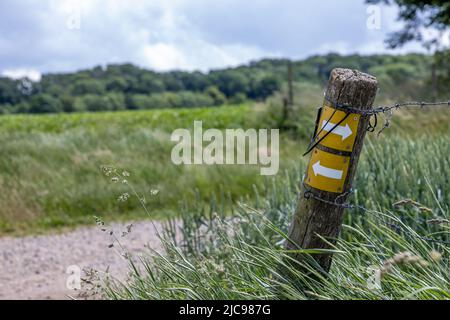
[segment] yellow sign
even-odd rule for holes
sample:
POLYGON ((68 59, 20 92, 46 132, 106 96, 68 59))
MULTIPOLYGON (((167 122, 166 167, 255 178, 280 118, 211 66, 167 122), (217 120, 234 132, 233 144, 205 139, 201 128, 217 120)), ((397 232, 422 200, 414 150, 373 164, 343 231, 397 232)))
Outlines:
POLYGON ((349 165, 350 157, 346 156, 337 155, 314 148, 308 167, 307 175, 305 178, 305 183, 317 189, 330 192, 338 193, 342 193, 345 181, 347 176, 349 165))
POLYGON ((329 133, 320 144, 324 146, 338 150, 351 152, 355 141, 360 117, 360 115, 351 113, 340 124, 339 122, 346 116, 345 112, 332 108, 328 106, 324 106, 318 125, 318 130, 319 134, 316 140, 320 139, 328 133, 329 133))

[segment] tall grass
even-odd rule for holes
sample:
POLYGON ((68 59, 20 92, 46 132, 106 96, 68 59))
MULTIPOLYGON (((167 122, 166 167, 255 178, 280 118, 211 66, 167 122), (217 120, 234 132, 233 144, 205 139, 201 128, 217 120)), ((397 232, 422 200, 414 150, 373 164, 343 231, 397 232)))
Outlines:
MULTIPOLYGON (((174 166, 170 159, 171 148, 170 133, 175 128, 192 128, 193 120, 202 120, 204 128, 279 128, 282 121, 281 95, 275 95, 266 103, 208 108, 46 115, 9 115, 0 117, 0 235, 8 233, 19 234, 90 223, 94 214, 108 220, 120 220, 148 218, 138 201, 134 199, 124 203, 114 201, 127 187, 120 184, 111 184, 108 179, 99 179, 99 170, 102 165, 112 165, 128 169, 138 191, 146 196, 152 214, 151 218, 158 219, 176 215, 180 202, 194 203, 197 190, 202 194, 206 203, 223 190, 235 200, 251 193, 253 184, 261 188, 263 181, 257 168, 250 166, 174 166), (150 190, 160 190, 157 196, 151 196, 150 190)), ((398 150, 392 143, 382 156, 376 153, 372 156, 385 164, 397 168, 396 179, 403 181, 403 186, 395 186, 400 195, 416 197, 406 186, 417 182, 414 176, 408 176, 410 168, 404 166, 404 158, 395 159, 397 152, 411 152, 410 156, 417 159, 426 156, 431 149, 440 148, 441 142, 447 147, 449 141, 433 142, 438 135, 448 136, 449 129, 447 120, 450 113, 447 107, 436 111, 428 110, 401 112, 393 119, 392 127, 384 132, 379 139, 373 139, 373 145, 383 145, 384 139, 402 138, 406 136, 412 141, 425 132, 431 136, 430 141, 417 142, 422 144, 421 151, 398 150)), ((305 160, 299 158, 311 134, 317 105, 322 96, 320 87, 303 84, 296 87, 296 104, 290 114, 292 129, 280 135, 281 168, 290 168, 305 160)), ((445 175, 433 175, 432 169, 446 170, 441 155, 420 171, 431 179, 444 179, 445 175)), ((355 192, 358 203, 364 203, 373 198, 360 187, 355 192)), ((379 180, 385 177, 382 172, 366 178, 379 180)), ((362 167, 359 171, 370 175, 371 168, 362 167)), ((402 143, 401 148, 415 148, 411 141, 412 147, 402 143)), ((422 159, 413 165, 425 163, 422 159)), ((369 162, 363 162, 360 166, 367 166, 369 162)), ((426 182, 422 179, 421 183, 422 189, 426 182)), ((392 183, 385 179, 382 183, 392 183)))
POLYGON ((332 267, 327 277, 315 267, 312 259, 316 250, 298 250, 305 258, 300 272, 297 263, 282 246, 299 193, 298 183, 304 170, 303 164, 275 180, 267 181, 264 190, 256 191, 252 201, 244 199, 239 205, 231 205, 225 198, 206 208, 202 205, 183 208, 181 218, 168 223, 161 237, 164 247, 164 254, 152 252, 138 260, 129 259, 131 277, 127 282, 109 281, 105 283, 104 292, 110 299, 450 299, 449 245, 428 240, 450 241, 449 212, 450 184, 448 170, 450 164, 448 139, 426 136, 412 142, 407 139, 396 138, 369 142, 359 166, 352 202, 365 206, 368 210, 347 210, 343 231, 335 247, 331 251, 334 255, 332 267), (232 216, 225 214, 225 208, 232 207, 232 216), (413 201, 399 201, 410 197, 413 201))
POLYGON ((126 168, 130 171, 140 192, 147 195, 149 205, 155 218, 170 216, 178 207, 178 202, 193 196, 196 186, 200 191, 219 189, 221 180, 227 183, 226 176, 235 176, 233 194, 241 194, 245 188, 250 188, 252 183, 256 183, 256 169, 246 171, 241 168, 230 168, 224 172, 220 168, 180 167, 173 165, 170 159, 172 144, 170 140, 171 130, 181 127, 191 128, 195 119, 203 120, 205 127, 227 128, 244 126, 248 105, 203 108, 128 112, 45 115, 38 116, 20 115, 0 117, 0 234, 9 233, 35 232, 51 228, 76 225, 82 223, 92 223, 94 214, 116 220, 147 217, 137 201, 119 203, 114 201, 125 188, 119 184, 111 185, 107 179, 99 179, 101 165, 114 165, 126 168), (152 189, 160 190, 158 196, 149 195, 152 189))
MULTIPOLYGON (((19 234, 93 223, 92 215, 102 217, 108 221, 149 218, 135 198, 125 202, 114 201, 127 189, 123 184, 111 184, 108 178, 101 179, 100 168, 104 165, 113 165, 128 170, 137 190, 146 197, 153 219, 165 218, 175 215, 181 202, 193 203, 197 191, 208 195, 204 201, 209 201, 209 194, 218 194, 223 188, 235 199, 251 192, 253 184, 261 185, 262 181, 257 166, 175 166, 171 160, 171 150, 175 144, 170 141, 171 130, 178 128, 193 128, 193 120, 202 120, 205 128, 246 128, 251 108, 248 104, 215 108, 204 108, 104 113, 69 114, 33 116, 0 116, 0 234, 10 233, 19 234), (158 195, 152 195, 151 190, 159 190, 158 195)), ((281 166, 285 168, 291 166, 296 154, 295 141, 283 138, 281 166)))

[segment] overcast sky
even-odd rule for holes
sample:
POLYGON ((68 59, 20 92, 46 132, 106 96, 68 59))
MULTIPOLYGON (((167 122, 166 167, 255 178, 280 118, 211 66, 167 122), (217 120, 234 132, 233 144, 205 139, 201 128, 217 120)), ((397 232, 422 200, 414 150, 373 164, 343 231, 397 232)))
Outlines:
MULTIPOLYGON (((298 59, 321 53, 336 52, 344 54, 355 53, 365 54, 387 52, 383 44, 386 34, 399 28, 401 24, 395 22, 396 9, 387 7, 381 7, 380 29, 367 28, 367 20, 373 17, 362 0, 348 0, 342 1, 330 0, 312 1, 290 0, 127 0, 0 0, 0 74, 14 76, 27 74, 36 79, 40 73, 70 71, 111 63, 131 62, 144 67, 159 70, 206 70, 237 65, 264 57, 288 57, 298 59)), ((419 51, 420 46, 412 43, 400 52, 419 51)))

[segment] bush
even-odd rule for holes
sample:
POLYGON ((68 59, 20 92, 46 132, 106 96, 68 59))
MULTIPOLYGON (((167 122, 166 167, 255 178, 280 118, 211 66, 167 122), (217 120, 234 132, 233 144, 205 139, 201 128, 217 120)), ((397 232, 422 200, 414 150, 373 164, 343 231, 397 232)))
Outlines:
POLYGON ((197 93, 186 91, 182 91, 175 93, 169 92, 147 95, 140 94, 136 95, 129 95, 127 101, 127 109, 144 109, 167 108, 187 108, 211 106, 214 105, 214 101, 208 94, 197 93))
POLYGON ((129 95, 127 98, 127 108, 132 110, 147 109, 153 108, 153 107, 150 100, 148 95, 140 94, 138 95, 129 95))
POLYGON ((73 96, 67 95, 62 95, 60 99, 62 106, 64 112, 73 112, 75 111, 74 107, 75 99, 73 96))
POLYGON ((7 114, 11 113, 12 109, 12 105, 10 104, 1 104, 0 107, 0 114, 7 114))
POLYGON ((115 93, 108 93, 104 98, 104 99, 108 106, 108 110, 122 110, 126 109, 125 98, 125 97, 122 93, 118 93, 114 92, 115 93))
POLYGON ((84 112, 88 110, 83 97, 75 97, 73 105, 73 111, 76 112, 84 112))
POLYGON ((214 105, 214 99, 208 95, 200 93, 197 93, 186 91, 178 93, 181 100, 181 103, 180 107, 203 107, 210 106, 214 105))
POLYGON ((214 102, 214 105, 221 105, 226 103, 227 101, 225 94, 224 94, 215 86, 210 86, 205 90, 205 94, 206 94, 212 98, 214 102))
POLYGON ((83 97, 83 101, 86 107, 87 112, 88 111, 101 111, 110 110, 109 105, 107 100, 100 96, 94 95, 86 95, 83 97))
POLYGON ((123 94, 119 93, 112 93, 112 92, 103 96, 95 95, 86 95, 75 98, 72 107, 73 111, 80 112, 89 111, 93 112, 98 111, 106 111, 121 110, 125 109, 125 98, 123 94))
POLYGON ((246 94, 242 93, 238 93, 229 99, 229 102, 232 104, 240 104, 245 102, 248 98, 247 98, 246 94))
POLYGON ((250 92, 250 97, 257 99, 261 99, 263 100, 270 96, 271 94, 280 89, 281 85, 281 81, 278 77, 274 76, 267 76, 259 80, 254 83, 250 92))

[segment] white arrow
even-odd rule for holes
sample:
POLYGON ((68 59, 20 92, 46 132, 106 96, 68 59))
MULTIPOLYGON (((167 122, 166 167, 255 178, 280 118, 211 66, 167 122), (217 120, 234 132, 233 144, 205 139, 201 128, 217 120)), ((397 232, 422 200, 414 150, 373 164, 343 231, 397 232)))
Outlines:
POLYGON ((333 133, 341 136, 342 137, 342 141, 352 135, 352 133, 353 133, 348 124, 347 124, 344 126, 337 126, 333 131, 332 129, 334 128, 335 124, 330 122, 326 120, 323 120, 322 125, 322 129, 326 131, 332 131, 329 133, 333 133))
POLYGON ((320 175, 321 175, 328 178, 335 179, 339 180, 342 179, 343 171, 341 170, 332 169, 321 165, 319 160, 312 166, 313 170, 315 176, 320 175))

